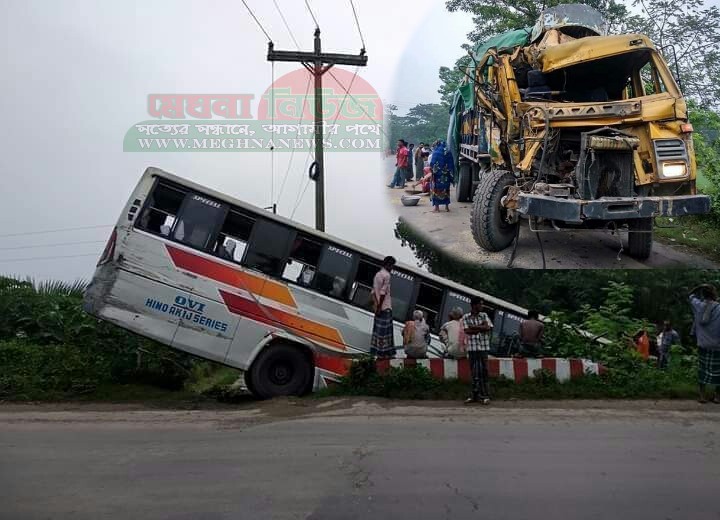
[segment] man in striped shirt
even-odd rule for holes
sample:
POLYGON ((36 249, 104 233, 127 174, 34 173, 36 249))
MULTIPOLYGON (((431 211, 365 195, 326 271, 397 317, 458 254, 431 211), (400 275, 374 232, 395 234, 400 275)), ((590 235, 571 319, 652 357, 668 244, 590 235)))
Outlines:
POLYGON ((484 303, 482 299, 474 296, 471 300, 471 312, 464 315, 462 320, 467 344, 467 349, 472 375, 472 389, 471 396, 466 400, 466 404, 477 402, 484 404, 489 404, 488 367, 487 369, 488 354, 490 346, 491 333, 493 326, 489 316, 482 310, 484 303))

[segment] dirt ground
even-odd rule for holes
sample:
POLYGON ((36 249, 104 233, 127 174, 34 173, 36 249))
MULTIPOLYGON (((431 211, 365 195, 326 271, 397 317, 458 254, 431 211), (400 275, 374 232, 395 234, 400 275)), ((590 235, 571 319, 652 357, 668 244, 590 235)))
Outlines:
MULTIPOLYGON (((661 243, 655 240, 651 256, 645 261, 636 260, 627 255, 627 233, 614 234, 602 231, 543 232, 541 235, 547 269, 632 269, 655 268, 691 268, 718 269, 720 265, 684 248, 661 243)), ((470 228, 471 203, 455 203, 454 187, 449 213, 444 212, 434 213, 428 196, 424 196, 416 207, 404 207, 400 200, 405 190, 386 188, 388 201, 401 221, 407 224, 429 244, 455 256, 460 260, 473 262, 480 266, 491 268, 506 268, 511 255, 511 248, 495 253, 485 251, 475 243, 470 228)), ((512 267, 531 269, 543 268, 542 257, 536 235, 529 228, 527 222, 523 222, 516 254, 512 267)), ((385 176, 389 179, 394 168, 393 158, 385 162, 385 176)))

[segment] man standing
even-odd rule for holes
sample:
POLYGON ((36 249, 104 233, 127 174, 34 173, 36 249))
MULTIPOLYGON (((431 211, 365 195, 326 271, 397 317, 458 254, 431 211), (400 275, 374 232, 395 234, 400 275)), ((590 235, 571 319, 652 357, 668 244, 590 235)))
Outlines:
POLYGON ((388 185, 389 188, 393 188, 397 187, 404 188, 406 179, 406 171, 409 159, 408 152, 405 141, 400 138, 397 142, 398 147, 396 154, 396 170, 390 185, 388 185))
POLYGON ((694 317, 693 327, 698 347, 698 364, 699 402, 704 404, 708 401, 706 390, 707 385, 714 386, 714 393, 712 401, 720 405, 720 305, 717 301, 717 292, 714 286, 704 284, 692 289, 689 298, 694 317))
POLYGON ((408 147, 408 161, 406 170, 406 174, 405 181, 412 181, 413 177, 413 163, 414 151, 415 145, 411 142, 408 147))
POLYGON ((423 151, 425 147, 425 143, 420 143, 418 147, 415 150, 413 157, 415 168, 415 180, 418 181, 423 178, 424 162, 422 156, 423 151))
POLYGON ((544 325, 539 319, 539 315, 537 311, 532 310, 528 312, 528 318, 521 323, 519 331, 521 347, 521 355, 528 357, 536 357, 541 354, 541 346, 544 329, 544 325))
POLYGON ((376 274, 373 281, 372 297, 375 315, 373 325, 373 330, 371 342, 371 354, 379 358, 391 358, 395 356, 393 319, 391 296, 390 290, 391 286, 391 271, 396 262, 395 258, 391 256, 387 256, 383 261, 382 267, 376 274))
POLYGON ((489 317, 483 310, 483 299, 474 296, 471 300, 471 312, 464 315, 462 320, 467 346, 467 351, 471 369, 472 379, 472 387, 471 396, 464 402, 467 404, 477 402, 484 404, 489 404, 488 370, 487 366, 488 354, 490 347, 491 331, 493 327, 489 317))
POLYGON ((672 327, 670 320, 664 320, 663 329, 659 335, 658 333, 657 341, 658 357, 657 366, 659 369, 663 369, 667 367, 669 360, 670 349, 673 344, 680 344, 680 336, 672 327))

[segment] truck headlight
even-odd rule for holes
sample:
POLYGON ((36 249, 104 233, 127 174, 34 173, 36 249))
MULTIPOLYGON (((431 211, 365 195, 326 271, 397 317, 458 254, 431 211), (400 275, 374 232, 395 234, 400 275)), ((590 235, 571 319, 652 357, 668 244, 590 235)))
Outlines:
POLYGON ((672 179, 686 177, 687 175, 687 163, 681 163, 663 162, 661 166, 661 177, 665 179, 672 179))

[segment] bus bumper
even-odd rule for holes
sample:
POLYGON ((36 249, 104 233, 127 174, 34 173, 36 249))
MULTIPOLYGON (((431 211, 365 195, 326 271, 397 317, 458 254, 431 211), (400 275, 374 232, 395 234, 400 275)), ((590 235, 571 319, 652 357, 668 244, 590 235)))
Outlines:
POLYGON ((595 200, 569 199, 540 195, 521 193, 518 197, 518 211, 523 215, 574 223, 581 223, 587 220, 605 220, 609 221, 656 217, 660 216, 675 217, 688 215, 705 214, 710 211, 711 197, 704 195, 662 196, 656 197, 607 197, 595 200))

